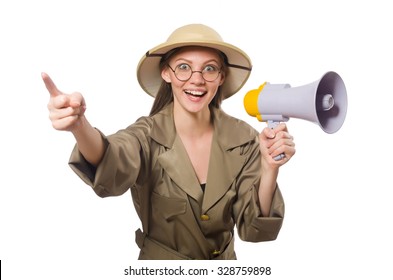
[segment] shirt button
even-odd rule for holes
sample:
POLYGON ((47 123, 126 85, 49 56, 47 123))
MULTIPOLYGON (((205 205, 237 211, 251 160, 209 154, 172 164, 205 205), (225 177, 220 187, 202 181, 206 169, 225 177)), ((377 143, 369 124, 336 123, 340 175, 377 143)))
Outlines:
POLYGON ((211 218, 206 214, 203 214, 202 216, 201 214, 201 220, 203 221, 207 221, 211 218))
POLYGON ((221 255, 219 254, 221 253, 220 250, 214 250, 212 253, 213 256, 221 255))

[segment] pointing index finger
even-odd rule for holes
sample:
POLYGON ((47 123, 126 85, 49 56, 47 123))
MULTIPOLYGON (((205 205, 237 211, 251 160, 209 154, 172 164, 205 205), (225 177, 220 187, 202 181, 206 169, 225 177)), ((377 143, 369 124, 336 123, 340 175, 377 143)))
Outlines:
POLYGON ((42 78, 48 91, 49 91, 50 95, 54 97, 55 96, 62 94, 62 92, 58 90, 52 79, 51 79, 49 75, 43 72, 44 73, 41 73, 42 78))

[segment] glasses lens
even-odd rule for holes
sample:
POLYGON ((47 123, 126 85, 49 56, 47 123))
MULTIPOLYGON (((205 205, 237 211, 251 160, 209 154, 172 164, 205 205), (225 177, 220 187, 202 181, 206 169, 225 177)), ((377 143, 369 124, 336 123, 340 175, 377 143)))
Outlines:
POLYGON ((187 64, 180 64, 175 68, 175 72, 174 72, 177 78, 181 81, 186 81, 190 78, 192 74, 192 70, 190 66, 187 64))
POLYGON ((212 81, 216 80, 220 72, 220 70, 215 66, 207 66, 203 69, 202 73, 203 77, 206 81, 212 81))

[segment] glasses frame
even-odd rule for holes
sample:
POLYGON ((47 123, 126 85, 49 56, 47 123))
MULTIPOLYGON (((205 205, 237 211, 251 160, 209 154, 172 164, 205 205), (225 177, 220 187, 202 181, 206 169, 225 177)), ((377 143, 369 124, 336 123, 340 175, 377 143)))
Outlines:
POLYGON ((222 65, 219 69, 218 74, 217 72, 217 77, 212 80, 207 80, 204 76, 204 72, 199 70, 192 70, 192 68, 189 64, 185 63, 183 63, 178 65, 175 67, 175 71, 168 63, 168 66, 170 69, 174 74, 176 78, 180 81, 185 82, 191 79, 192 75, 196 72, 201 73, 203 79, 207 82, 212 82, 216 80, 218 80, 217 79, 221 73, 223 68, 222 65), (178 78, 178 77, 176 73, 176 69, 183 64, 187 64, 191 70, 191 73, 188 79, 182 79, 178 78))

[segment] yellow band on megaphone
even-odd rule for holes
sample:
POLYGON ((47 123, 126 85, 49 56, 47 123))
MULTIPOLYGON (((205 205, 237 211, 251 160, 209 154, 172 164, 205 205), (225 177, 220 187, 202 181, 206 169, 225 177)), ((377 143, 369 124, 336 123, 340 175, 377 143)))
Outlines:
POLYGON ((259 119, 261 118, 260 113, 258 110, 258 98, 260 93, 263 89, 266 84, 266 82, 265 82, 257 89, 250 90, 245 96, 244 99, 244 106, 247 113, 251 116, 256 117, 259 119))

